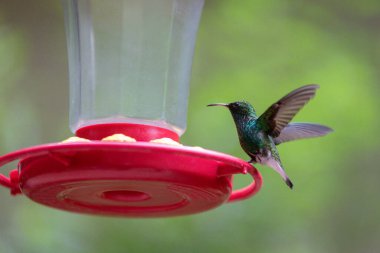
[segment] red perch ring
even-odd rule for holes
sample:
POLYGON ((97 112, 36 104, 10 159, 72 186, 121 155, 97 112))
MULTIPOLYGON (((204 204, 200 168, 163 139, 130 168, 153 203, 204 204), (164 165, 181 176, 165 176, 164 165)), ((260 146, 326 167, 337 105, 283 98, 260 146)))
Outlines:
POLYGON ((69 211, 92 214, 116 216, 145 217, 156 217, 175 216, 195 213, 214 208, 224 203, 247 198, 259 191, 262 183, 261 176, 255 168, 246 162, 238 158, 224 154, 199 148, 176 146, 146 142, 124 143, 93 141, 87 142, 47 144, 23 149, 0 157, 0 166, 15 160, 20 160, 18 169, 11 172, 10 179, 0 174, 0 184, 10 188, 13 195, 21 192, 34 201, 48 206, 69 211), (237 191, 232 190, 232 174, 245 174, 250 173, 254 180, 249 186, 237 191))

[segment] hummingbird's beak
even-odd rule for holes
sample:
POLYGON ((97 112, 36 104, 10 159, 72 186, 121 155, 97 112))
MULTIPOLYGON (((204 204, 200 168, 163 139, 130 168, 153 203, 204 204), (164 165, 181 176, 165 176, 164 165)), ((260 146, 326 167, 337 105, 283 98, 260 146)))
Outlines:
POLYGON ((230 104, 222 103, 213 103, 215 104, 210 104, 206 106, 221 106, 228 107, 229 105, 230 104))

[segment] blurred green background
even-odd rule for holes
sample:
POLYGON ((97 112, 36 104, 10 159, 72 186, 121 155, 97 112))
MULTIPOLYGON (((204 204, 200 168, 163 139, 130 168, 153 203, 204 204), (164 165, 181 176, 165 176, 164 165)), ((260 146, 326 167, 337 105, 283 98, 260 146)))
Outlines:
MULTIPOLYGON (((228 112, 220 108, 205 108, 206 103, 227 102, 243 99, 251 101, 260 112, 289 91, 304 84, 317 83, 322 86, 315 99, 304 108, 294 121, 322 122, 336 130, 327 137, 283 144, 279 148, 285 168, 295 184, 295 190, 289 190, 278 175, 266 167, 258 166, 264 177, 264 186, 258 195, 246 201, 224 205, 208 212, 190 216, 161 219, 133 219, 86 216, 56 210, 38 205, 24 197, 10 197, 7 189, 0 189, 0 252, 245 252, 275 253, 280 252, 380 252, 380 194, 379 142, 378 131, 380 122, 377 113, 380 103, 380 0, 352 1, 297 1, 260 0, 254 1, 206 0, 197 41, 193 69, 187 131, 182 139, 183 143, 212 149, 248 159, 240 148, 232 119, 228 112)), ((71 135, 68 126, 68 83, 66 45, 62 9, 59 1, 45 0, 0 0, 0 150, 1 154, 32 145, 62 140, 71 135)), ((236 186, 242 186, 250 182, 246 176, 238 176, 236 186)), ((2 169, 1 173, 8 173, 8 167, 2 169)))

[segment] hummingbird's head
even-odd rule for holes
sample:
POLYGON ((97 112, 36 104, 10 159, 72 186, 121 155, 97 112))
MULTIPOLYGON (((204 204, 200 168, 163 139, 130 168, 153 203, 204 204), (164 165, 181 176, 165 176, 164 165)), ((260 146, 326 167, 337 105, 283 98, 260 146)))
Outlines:
POLYGON ((256 113, 252 105, 249 103, 245 101, 238 101, 236 102, 229 103, 227 104, 222 103, 212 104, 207 105, 210 106, 222 106, 226 107, 230 110, 231 114, 235 115, 239 114, 240 115, 246 116, 247 115, 256 115, 256 113))

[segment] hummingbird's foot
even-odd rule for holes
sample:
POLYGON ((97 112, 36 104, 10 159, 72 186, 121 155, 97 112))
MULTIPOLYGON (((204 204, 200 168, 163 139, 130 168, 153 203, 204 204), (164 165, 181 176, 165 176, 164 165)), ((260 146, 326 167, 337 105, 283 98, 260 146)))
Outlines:
POLYGON ((251 158, 248 162, 247 160, 247 163, 257 163, 257 162, 256 158, 252 157, 251 158))

